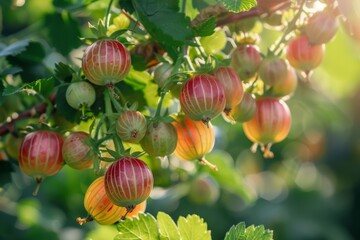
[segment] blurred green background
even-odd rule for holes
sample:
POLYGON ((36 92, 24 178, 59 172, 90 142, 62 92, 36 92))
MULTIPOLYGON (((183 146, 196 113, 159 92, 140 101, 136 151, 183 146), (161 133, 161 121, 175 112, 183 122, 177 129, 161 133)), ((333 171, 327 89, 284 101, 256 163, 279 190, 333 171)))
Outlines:
MULTIPOLYGON (((223 239, 226 231, 234 224, 244 220, 248 224, 262 224, 267 228, 274 230, 274 240, 343 240, 360 239, 360 173, 360 129, 358 125, 360 118, 360 45, 340 28, 336 38, 326 45, 324 61, 311 77, 310 82, 301 81, 293 97, 287 101, 292 113, 292 126, 290 134, 286 140, 273 146, 274 159, 264 159, 259 151, 255 155, 249 150, 252 143, 246 139, 240 123, 233 126, 225 122, 220 116, 213 122, 217 133, 215 150, 206 157, 209 161, 223 158, 225 170, 222 175, 213 176, 216 180, 233 181, 241 187, 220 184, 220 195, 215 202, 207 204, 196 204, 187 194, 192 178, 183 173, 189 171, 191 176, 195 176, 193 163, 182 164, 176 159, 171 159, 172 165, 163 171, 172 176, 169 172, 173 166, 180 163, 182 171, 176 170, 176 181, 164 184, 158 179, 159 187, 155 188, 148 202, 147 212, 155 215, 159 211, 163 211, 171 215, 175 221, 180 215, 197 214, 204 218, 212 232, 213 239, 223 239), (249 204, 241 197, 241 191, 245 191, 255 200, 249 204)), ((22 174, 17 166, 10 175, 12 181, 0 186, 0 239, 53 239, 70 240, 91 239, 95 240, 112 239, 116 234, 116 226, 102 226, 94 222, 79 226, 75 220, 79 216, 87 216, 83 206, 84 192, 95 177, 91 170, 79 172, 66 166, 59 173, 45 180, 37 197, 31 195, 35 185, 34 180, 22 174)), ((75 12, 73 18, 64 11, 54 8, 51 2, 38 0, 26 1, 16 1, 19 6, 10 8, 11 1, 2 1, 0 12, 2 16, 0 42, 9 42, 20 39, 30 39, 42 42, 48 61, 42 60, 51 67, 51 59, 55 54, 57 60, 82 44, 76 40, 79 34, 88 34, 85 29, 69 28, 73 23, 86 25, 84 19, 101 17, 106 6, 106 0, 90 5, 86 12, 75 12), (69 29, 75 34, 66 34, 69 29), (47 28, 42 24, 45 19, 47 28)), ((262 29, 260 38, 268 40, 262 42, 260 46, 263 52, 281 32, 262 29)), ((9 176, 2 168, 0 178, 4 183, 9 176)), ((16 102, 15 96, 2 101, 3 105, 16 102)), ((61 9, 61 4, 70 4, 71 1, 53 1, 61 9)), ((200 167, 200 172, 207 172, 205 168, 200 167)), ((5 142, 5 136, 0 139, 5 142)))

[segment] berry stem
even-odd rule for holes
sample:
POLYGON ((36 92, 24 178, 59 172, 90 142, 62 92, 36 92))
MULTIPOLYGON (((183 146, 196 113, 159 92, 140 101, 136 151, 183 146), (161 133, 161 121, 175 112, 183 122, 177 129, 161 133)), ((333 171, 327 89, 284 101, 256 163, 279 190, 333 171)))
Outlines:
POLYGON ((89 215, 85 218, 81 218, 79 217, 75 220, 81 225, 88 222, 93 221, 93 217, 90 215, 89 215))
POLYGON ((277 42, 277 43, 273 49, 272 51, 275 55, 279 55, 281 51, 281 49, 288 40, 286 38, 292 31, 296 29, 296 23, 303 11, 303 8, 305 4, 306 0, 302 0, 300 3, 298 12, 297 12, 293 18, 289 23, 283 34, 277 42))
POLYGON ((161 91, 160 96, 159 102, 157 108, 155 115, 155 117, 160 117, 161 110, 162 106, 166 93, 166 91, 161 91))
POLYGON ((43 179, 43 177, 35 177, 36 182, 37 184, 35 189, 32 194, 33 196, 37 196, 39 190, 43 179))
POLYGON ((200 163, 209 167, 213 170, 215 171, 219 171, 218 170, 217 166, 211 163, 205 159, 203 158, 201 158, 197 160, 200 162, 200 163))

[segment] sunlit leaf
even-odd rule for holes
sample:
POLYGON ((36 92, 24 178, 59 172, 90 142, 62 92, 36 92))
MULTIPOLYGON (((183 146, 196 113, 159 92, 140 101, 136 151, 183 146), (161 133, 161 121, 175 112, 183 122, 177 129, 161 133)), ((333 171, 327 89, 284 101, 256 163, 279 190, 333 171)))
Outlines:
POLYGON ((186 218, 181 216, 178 220, 178 226, 181 237, 182 240, 200 240, 198 239, 205 240, 210 240, 211 236, 210 232, 207 228, 207 224, 205 223, 203 219, 196 215, 188 215, 186 218))
POLYGON ((162 240, 181 240, 180 235, 176 225, 170 216, 162 212, 159 212, 157 215, 158 224, 159 228, 160 238, 162 240))
POLYGON ((159 239, 158 227, 157 226, 156 220, 152 215, 148 214, 139 214, 139 218, 134 218, 120 221, 117 225, 117 230, 118 228, 119 233, 115 238, 115 240, 152 240, 159 239))
POLYGON ((270 230, 264 228, 264 226, 260 225, 261 226, 256 226, 252 225, 246 228, 245 224, 246 223, 242 222, 234 226, 233 225, 227 233, 226 232, 225 240, 272 240, 273 238, 273 232, 270 230))
POLYGON ((257 3, 256 0, 218 0, 218 2, 223 4, 228 10, 234 12, 247 11, 256 6, 257 3))

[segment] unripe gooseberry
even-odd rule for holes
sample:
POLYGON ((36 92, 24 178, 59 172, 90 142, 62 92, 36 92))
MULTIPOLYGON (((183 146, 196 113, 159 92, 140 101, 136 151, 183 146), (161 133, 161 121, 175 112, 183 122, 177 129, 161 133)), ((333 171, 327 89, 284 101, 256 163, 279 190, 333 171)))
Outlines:
POLYGON ((145 135, 147 127, 147 124, 145 116, 140 112, 138 111, 126 111, 121 113, 116 121, 116 131, 118 135, 123 141, 128 142, 135 143, 139 143, 140 141, 145 135))
POLYGON ((83 106, 87 107, 91 107, 94 103, 96 99, 96 95, 95 90, 91 84, 87 82, 83 81, 81 82, 77 82, 71 83, 68 87, 66 91, 66 95, 65 95, 67 103, 73 108, 75 109, 79 109, 83 106))

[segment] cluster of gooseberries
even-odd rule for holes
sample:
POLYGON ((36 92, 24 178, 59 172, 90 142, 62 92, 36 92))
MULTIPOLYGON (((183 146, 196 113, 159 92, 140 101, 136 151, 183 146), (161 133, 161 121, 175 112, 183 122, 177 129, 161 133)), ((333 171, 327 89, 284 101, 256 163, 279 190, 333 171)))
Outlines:
MULTIPOLYGON (((215 142, 215 135, 212 120, 221 115, 225 121, 232 124, 241 123, 247 138, 254 143, 253 151, 259 144, 265 158, 273 157, 270 146, 287 138, 291 125, 291 114, 286 102, 297 87, 298 75, 308 79, 312 72, 322 61, 326 43, 335 36, 338 26, 337 18, 339 14, 336 2, 328 1, 323 10, 310 14, 305 12, 303 4, 297 11, 281 39, 265 54, 261 53, 255 40, 249 39, 248 28, 242 25, 235 27, 238 40, 231 48, 226 50, 228 55, 218 53, 226 47, 231 28, 217 28, 212 36, 201 38, 197 47, 186 47, 187 52, 199 52, 200 57, 186 58, 187 61, 173 62, 162 55, 162 62, 148 69, 159 89, 159 103, 154 115, 138 111, 134 105, 123 104, 119 99, 121 92, 117 84, 127 76, 131 68, 131 52, 123 43, 109 37, 97 39, 87 47, 82 57, 82 74, 73 79, 66 90, 66 101, 71 107, 82 111, 84 116, 97 99, 95 87, 101 89, 106 111, 92 133, 79 131, 68 133, 66 137, 52 130, 38 130, 27 134, 21 144, 18 157, 21 169, 26 174, 35 178, 39 186, 44 178, 57 173, 66 163, 69 167, 79 170, 102 166, 102 162, 112 161, 105 167, 104 176, 100 176, 89 186, 84 198, 84 205, 89 215, 85 218, 77 218, 80 224, 93 220, 103 224, 110 224, 145 210, 146 202, 154 185, 154 178, 151 170, 141 157, 144 153, 152 157, 167 157, 173 154, 180 159, 191 161, 195 160, 217 171, 216 166, 206 160, 204 156, 213 150, 215 142), (162 110, 162 103, 166 94, 171 94, 179 104, 179 110, 171 115, 162 110), (135 144, 142 149, 142 153, 132 153, 124 148, 123 143, 135 144), (107 141, 112 141, 113 149, 101 149, 111 154, 106 158, 100 149, 107 141), (220 46, 210 48, 205 45, 213 44, 214 36, 221 42, 220 46), (224 64, 214 63, 212 55, 222 58, 224 64), (223 36, 225 41, 219 40, 219 36, 223 36)), ((130 24, 128 17, 121 14, 108 29, 108 35, 125 28, 130 24)), ((200 177, 191 191, 192 198, 197 200, 195 192, 202 192, 202 183, 207 181, 208 177, 200 177)), ((266 21, 273 16, 268 15, 260 21, 266 21)))

